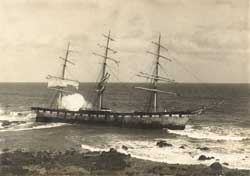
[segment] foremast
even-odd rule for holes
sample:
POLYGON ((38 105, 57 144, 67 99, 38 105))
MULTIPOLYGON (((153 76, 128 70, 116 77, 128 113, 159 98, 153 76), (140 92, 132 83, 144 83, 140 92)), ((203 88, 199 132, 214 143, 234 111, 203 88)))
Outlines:
MULTIPOLYGON (((63 66, 62 70, 61 79, 64 80, 65 78, 65 74, 68 61, 69 50, 70 44, 71 43, 68 43, 66 52, 65 57, 65 58, 60 57, 64 62, 63 61, 63 66)), ((59 87, 59 91, 58 89, 59 92, 57 104, 57 107, 58 109, 62 107, 62 103, 63 89, 64 89, 63 87, 59 87)))
POLYGON ((171 92, 163 91, 158 89, 158 82, 160 81, 169 82, 173 82, 174 80, 160 76, 159 76, 160 58, 162 58, 166 60, 171 62, 171 59, 168 58, 162 55, 161 54, 161 49, 163 49, 168 50, 162 45, 161 44, 161 34, 159 34, 158 41, 159 42, 156 42, 152 41, 153 44, 157 46, 157 51, 156 53, 148 51, 146 52, 155 56, 155 63, 154 70, 153 74, 143 73, 145 72, 140 72, 137 76, 145 78, 152 80, 153 88, 139 87, 135 87, 135 88, 151 92, 153 93, 153 112, 157 112, 158 108, 158 93, 170 94, 171 95, 176 95, 175 93, 171 92))
POLYGON ((57 104, 56 102, 57 109, 61 109, 62 107, 62 101, 63 93, 68 92, 66 93, 71 93, 71 91, 67 91, 64 89, 68 86, 74 86, 77 90, 79 86, 79 82, 78 81, 69 79, 65 77, 67 65, 68 63, 74 65, 74 63, 68 59, 69 53, 73 50, 70 50, 70 42, 69 42, 66 50, 65 57, 59 57, 62 61, 63 59, 63 65, 61 75, 60 77, 48 75, 47 80, 48 78, 48 86, 49 88, 57 91, 57 92, 53 100, 52 99, 51 107, 55 103, 56 98, 57 100, 57 104))
POLYGON ((116 41, 111 37, 111 33, 109 30, 108 35, 103 34, 103 38, 104 36, 106 39, 106 45, 102 45, 98 44, 99 47, 104 48, 104 55, 99 54, 95 53, 93 53, 93 54, 103 58, 103 60, 101 74, 100 80, 99 80, 96 91, 97 91, 98 107, 97 105, 98 110, 102 110, 103 108, 103 102, 104 92, 106 87, 106 83, 110 77, 110 74, 107 72, 108 60, 112 61, 117 64, 120 62, 108 56, 110 51, 114 54, 118 52, 116 51, 111 48, 110 47, 110 43, 116 41))

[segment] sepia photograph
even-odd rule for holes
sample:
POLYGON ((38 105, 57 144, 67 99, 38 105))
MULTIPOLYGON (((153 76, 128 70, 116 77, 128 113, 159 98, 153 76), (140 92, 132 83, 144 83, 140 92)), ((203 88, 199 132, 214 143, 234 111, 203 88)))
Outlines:
POLYGON ((0 0, 0 176, 250 176, 250 0, 90 0, 0 0))

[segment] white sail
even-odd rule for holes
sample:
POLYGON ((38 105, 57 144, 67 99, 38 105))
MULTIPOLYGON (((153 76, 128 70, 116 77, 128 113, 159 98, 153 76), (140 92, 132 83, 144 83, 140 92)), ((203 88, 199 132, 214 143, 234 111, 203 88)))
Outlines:
POLYGON ((48 83, 48 87, 51 88, 65 87, 72 86, 76 88, 77 90, 79 87, 79 82, 74 80, 66 79, 62 79, 62 78, 49 75, 47 77, 48 83))

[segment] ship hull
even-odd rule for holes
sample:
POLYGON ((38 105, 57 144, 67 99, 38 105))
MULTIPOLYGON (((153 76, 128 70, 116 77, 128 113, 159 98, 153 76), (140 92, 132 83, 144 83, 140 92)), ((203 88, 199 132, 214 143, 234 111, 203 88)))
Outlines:
POLYGON ((36 113, 36 121, 39 122, 48 122, 46 123, 53 122, 73 123, 82 124, 92 124, 109 125, 123 127, 135 128, 154 129, 160 129, 164 128, 176 130, 181 130, 185 129, 185 126, 189 120, 190 116, 194 115, 192 112, 188 111, 163 112, 152 113, 142 112, 121 113, 106 111, 95 111, 89 110, 71 111, 59 109, 42 108, 38 107, 34 107, 30 108, 36 113))

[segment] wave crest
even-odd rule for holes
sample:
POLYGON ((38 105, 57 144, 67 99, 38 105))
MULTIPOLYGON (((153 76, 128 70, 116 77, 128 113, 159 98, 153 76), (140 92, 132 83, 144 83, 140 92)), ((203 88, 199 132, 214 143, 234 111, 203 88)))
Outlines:
MULTIPOLYGON (((238 128, 235 127, 235 128, 218 127, 214 126, 210 127, 204 126, 200 128, 193 128, 193 126, 186 126, 188 127, 184 130, 167 130, 168 133, 177 134, 177 135, 186 136, 190 138, 200 139, 215 140, 230 140, 237 141, 246 140, 247 138, 246 136, 242 136, 243 132, 246 134, 246 129, 238 128)), ((249 133, 250 135, 250 130, 249 133)))

